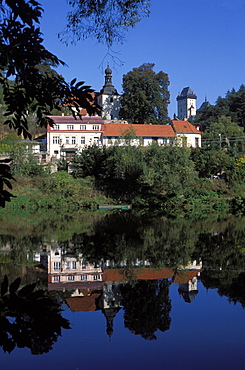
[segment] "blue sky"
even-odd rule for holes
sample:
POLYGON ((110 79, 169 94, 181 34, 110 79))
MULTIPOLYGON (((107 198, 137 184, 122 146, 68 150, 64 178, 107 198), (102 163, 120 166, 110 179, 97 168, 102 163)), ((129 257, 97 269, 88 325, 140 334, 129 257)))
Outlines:
POLYGON ((144 63, 155 63, 155 72, 162 71, 169 75, 170 84, 169 88, 170 96, 169 114, 171 118, 177 111, 176 99, 178 92, 188 85, 197 94, 197 108, 201 105, 206 96, 210 103, 214 104, 218 96, 224 96, 228 90, 233 88, 238 89, 242 83, 245 83, 245 49, 244 45, 245 35, 245 0, 151 0, 151 13, 149 18, 145 18, 126 34, 126 39, 123 45, 114 45, 113 50, 118 58, 124 62, 122 66, 116 65, 108 55, 106 46, 99 44, 93 39, 78 42, 75 46, 71 45, 67 47, 58 40, 57 34, 64 29, 66 22, 66 14, 69 9, 66 0, 40 0, 45 12, 41 21, 41 31, 44 36, 44 45, 66 63, 69 67, 61 67, 57 70, 69 81, 73 78, 84 81, 98 92, 104 84, 104 72, 108 58, 113 71, 113 84, 121 94, 122 75, 144 63))

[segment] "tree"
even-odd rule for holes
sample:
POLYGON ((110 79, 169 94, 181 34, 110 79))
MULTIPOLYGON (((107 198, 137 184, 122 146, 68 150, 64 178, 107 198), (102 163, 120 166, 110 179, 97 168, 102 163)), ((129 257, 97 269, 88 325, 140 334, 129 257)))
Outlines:
MULTIPOLYGON (((61 104, 64 100, 68 103, 76 97, 76 106, 86 108, 90 115, 98 111, 98 106, 93 102, 91 94, 93 90, 82 82, 77 82, 74 78, 69 84, 59 75, 50 73, 39 67, 45 64, 54 67, 64 64, 59 58, 50 52, 42 45, 43 39, 38 25, 43 10, 39 2, 35 0, 0 0, 0 17, 1 21, 0 28, 0 84, 3 90, 3 99, 5 107, 6 124, 20 135, 31 138, 28 128, 28 113, 30 106, 36 115, 38 124, 52 124, 52 120, 45 118, 54 109, 61 109, 61 104)), ((116 1, 106 0, 101 1, 93 0, 69 1, 70 6, 75 7, 75 13, 68 13, 68 28, 79 38, 79 26, 86 37, 93 35, 93 31, 99 41, 105 40, 109 46, 116 38, 117 29, 127 30, 128 26, 133 26, 140 18, 141 12, 148 12, 148 2, 141 0, 116 1), (77 22, 79 18, 89 21, 86 26, 77 22), (104 32, 100 37, 100 27, 104 32), (90 20, 93 25, 90 29, 90 20)), ((11 195, 4 187, 10 185, 11 175, 9 170, 7 170, 8 164, 0 162, 0 200, 1 206, 5 206, 5 200, 10 200, 11 195)))
MULTIPOLYGON (((31 138, 28 128, 28 112, 30 105, 37 118, 37 123, 46 125, 48 122, 52 124, 52 120, 44 118, 55 108, 60 109, 61 102, 65 100, 70 100, 73 96, 77 96, 78 106, 87 108, 89 113, 94 113, 97 108, 95 104, 91 104, 91 90, 89 86, 84 86, 84 82, 77 83, 75 79, 68 83, 60 76, 56 74, 50 74, 40 69, 40 65, 46 63, 53 67, 57 66, 64 63, 46 49, 42 44, 43 39, 38 24, 43 10, 38 2, 34 0, 20 0, 16 2, 5 0, 0 1, 0 2, 0 15, 1 19, 0 30, 0 84, 3 90, 3 98, 6 110, 4 114, 7 118, 4 123, 17 131, 18 135, 31 138)), ((8 164, 0 162, 0 178, 1 206, 5 206, 5 200, 10 201, 11 195, 5 188, 11 186, 9 181, 12 177, 8 168, 8 164)))
POLYGON ((170 284, 167 279, 163 279, 159 280, 154 280, 150 281, 144 280, 139 281, 133 286, 131 282, 126 284, 121 288, 122 293, 124 310, 124 324, 130 331, 136 335, 140 335, 147 340, 156 340, 157 338, 155 332, 159 330, 163 332, 169 330, 171 322, 170 314, 171 308, 171 302, 169 298, 169 286, 170 284))
POLYGON ((109 48, 114 42, 122 43, 124 39, 124 34, 129 27, 134 27, 137 22, 144 16, 149 16, 149 10, 150 0, 71 0, 67 3, 74 9, 68 13, 67 18, 68 23, 66 28, 59 36, 64 42, 69 43, 70 41, 74 43, 79 40, 83 40, 91 36, 97 39, 98 42, 105 42, 109 48))
POLYGON ((222 116, 229 117, 241 127, 245 127, 245 86, 242 84, 237 92, 234 88, 232 90, 227 92, 225 97, 223 99, 220 95, 217 99, 215 105, 206 107, 203 111, 197 114, 195 121, 195 123, 200 125, 203 132, 212 122, 217 122, 218 118, 222 116))
POLYGON ((202 139, 204 144, 209 145, 213 144, 213 146, 217 148, 225 146, 228 147, 232 146, 233 147, 239 145, 243 141, 244 133, 243 128, 239 126, 236 122, 232 122, 231 117, 221 116, 215 121, 210 123, 208 127, 203 134, 202 139))
POLYGON ((169 123, 168 110, 169 99, 170 95, 168 89, 169 83, 169 79, 167 74, 161 71, 157 73, 153 72, 154 64, 152 63, 146 63, 132 70, 123 76, 123 93, 121 99, 121 106, 120 115, 123 119, 127 119, 130 123, 139 124, 165 124, 169 123))

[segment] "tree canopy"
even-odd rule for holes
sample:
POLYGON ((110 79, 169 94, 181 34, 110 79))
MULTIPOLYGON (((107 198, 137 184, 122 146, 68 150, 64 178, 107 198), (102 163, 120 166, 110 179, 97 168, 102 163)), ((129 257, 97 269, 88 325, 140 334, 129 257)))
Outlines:
POLYGON ((76 41, 83 40, 91 36, 97 39, 98 42, 106 43, 107 46, 111 46, 114 42, 123 42, 125 33, 129 27, 134 27, 136 23, 140 21, 142 17, 149 15, 150 0, 70 0, 68 3, 72 9, 67 16, 67 25, 65 29, 59 36, 64 42, 68 43, 70 42, 75 43, 76 41))
POLYGON ((130 123, 139 124, 165 124, 169 122, 168 111, 168 107, 170 95, 168 89, 169 83, 169 79, 167 74, 161 71, 157 73, 152 69, 156 66, 152 63, 146 63, 132 70, 123 76, 123 93, 121 99, 121 106, 120 115, 123 119, 127 119, 130 123))
POLYGON ((240 126, 244 128, 245 126, 245 86, 241 85, 237 92, 234 88, 232 90, 227 92, 225 97, 223 99, 220 95, 217 99, 215 105, 211 105, 207 107, 202 111, 198 113, 196 117, 195 122, 201 125, 201 129, 203 130, 211 124, 209 123, 217 122, 218 118, 222 116, 231 117, 232 121, 237 123, 240 126))

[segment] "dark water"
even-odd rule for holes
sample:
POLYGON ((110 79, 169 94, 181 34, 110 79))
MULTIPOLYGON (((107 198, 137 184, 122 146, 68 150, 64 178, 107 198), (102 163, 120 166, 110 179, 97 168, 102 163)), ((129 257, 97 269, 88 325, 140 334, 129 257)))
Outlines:
POLYGON ((245 369, 245 223, 243 218, 228 217, 223 220, 170 220, 151 217, 139 217, 130 213, 117 213, 111 215, 81 218, 43 225, 43 221, 30 227, 12 231, 10 224, 2 227, 1 240, 1 277, 8 276, 8 281, 3 283, 0 304, 1 312, 0 321, 1 369, 75 369, 165 369, 245 369), (20 287, 15 279, 21 276, 20 287), (38 286, 31 285, 38 280, 38 286))

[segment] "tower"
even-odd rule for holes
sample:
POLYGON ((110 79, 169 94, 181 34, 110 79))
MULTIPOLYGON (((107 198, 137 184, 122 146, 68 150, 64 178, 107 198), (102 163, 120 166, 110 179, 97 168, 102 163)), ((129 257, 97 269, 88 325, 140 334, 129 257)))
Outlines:
POLYGON ((114 119, 118 119, 119 117, 120 103, 120 96, 115 88, 112 83, 112 71, 108 63, 107 67, 105 70, 105 83, 103 87, 100 91, 100 93, 98 97, 97 98, 98 103, 102 108, 102 118, 108 119, 109 120, 114 119))
POLYGON ((197 96, 193 93, 195 92, 190 89, 190 87, 184 87, 181 93, 179 93, 176 99, 177 100, 178 114, 178 118, 181 120, 188 120, 192 117, 196 115, 196 104, 197 96))

